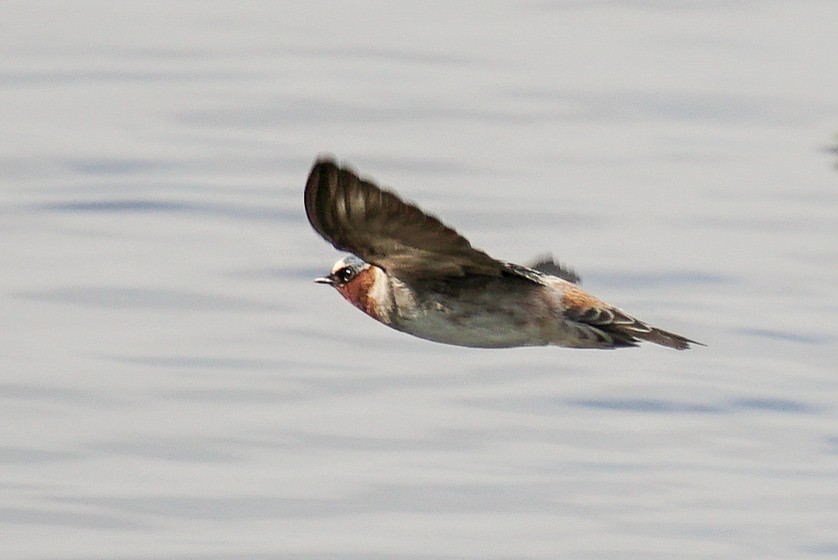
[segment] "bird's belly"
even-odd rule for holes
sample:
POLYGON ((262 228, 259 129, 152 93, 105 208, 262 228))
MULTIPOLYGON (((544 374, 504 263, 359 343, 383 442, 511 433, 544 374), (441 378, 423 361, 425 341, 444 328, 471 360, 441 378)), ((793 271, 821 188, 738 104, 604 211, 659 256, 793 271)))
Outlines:
POLYGON ((522 346, 537 346, 549 344, 555 334, 556 320, 546 316, 543 309, 534 312, 526 306, 497 306, 496 301, 494 306, 476 306, 476 308, 463 308, 456 306, 433 306, 411 316, 402 318, 390 325, 397 329, 421 338, 437 342, 461 346, 487 348, 502 348, 522 346))

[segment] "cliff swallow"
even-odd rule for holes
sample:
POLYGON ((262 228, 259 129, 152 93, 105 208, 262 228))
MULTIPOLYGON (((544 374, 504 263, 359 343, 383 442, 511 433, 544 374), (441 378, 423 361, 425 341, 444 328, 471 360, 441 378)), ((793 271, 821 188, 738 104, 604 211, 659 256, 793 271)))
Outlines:
POLYGON ((314 163, 307 181, 304 198, 307 217, 313 228, 336 248, 353 254, 336 262, 329 275, 314 281, 333 286, 344 298, 371 317, 392 328, 434 342, 470 347, 493 348, 551 345, 567 347, 607 349, 636 346, 643 340, 683 351, 698 342, 651 326, 580 289, 578 275, 547 257, 528 267, 498 260, 473 247, 464 237, 431 215, 328 158, 322 158, 314 163))

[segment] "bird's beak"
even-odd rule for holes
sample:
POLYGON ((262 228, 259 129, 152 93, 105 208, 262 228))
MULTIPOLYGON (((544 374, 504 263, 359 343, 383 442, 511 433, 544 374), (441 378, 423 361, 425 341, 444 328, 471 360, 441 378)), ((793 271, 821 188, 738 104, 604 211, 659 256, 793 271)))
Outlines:
POLYGON ((315 284, 316 283, 333 285, 334 283, 332 278, 328 276, 324 277, 319 277, 314 279, 315 284))

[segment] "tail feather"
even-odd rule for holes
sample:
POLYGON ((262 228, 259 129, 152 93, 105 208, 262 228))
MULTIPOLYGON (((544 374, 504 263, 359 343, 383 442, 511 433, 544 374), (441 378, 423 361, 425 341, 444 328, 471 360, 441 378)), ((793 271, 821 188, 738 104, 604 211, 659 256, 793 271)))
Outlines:
POLYGON ((691 344, 707 346, 699 342, 687 338, 680 335, 652 327, 648 333, 639 333, 635 335, 636 338, 678 350, 684 350, 689 349, 691 344))
POLYGON ((602 333, 608 341, 607 347, 615 347, 636 346, 638 342, 644 341, 679 350, 685 350, 690 348, 692 344, 703 346, 705 345, 677 334, 653 327, 627 314, 618 308, 610 307, 591 307, 583 311, 575 313, 573 319, 591 329, 602 333))

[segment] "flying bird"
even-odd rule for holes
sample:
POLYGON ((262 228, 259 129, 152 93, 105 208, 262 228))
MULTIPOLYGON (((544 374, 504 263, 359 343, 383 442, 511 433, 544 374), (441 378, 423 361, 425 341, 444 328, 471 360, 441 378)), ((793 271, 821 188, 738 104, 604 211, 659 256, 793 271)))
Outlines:
POLYGON ((337 249, 352 254, 337 261, 328 275, 314 281, 334 287, 344 298, 372 318, 392 328, 430 341, 467 347, 494 348, 553 345, 565 347, 607 349, 636 346, 643 340, 682 351, 699 342, 651 326, 579 288, 579 278, 573 271, 549 258, 543 258, 528 267, 494 259, 435 217, 341 165, 326 157, 316 160, 307 179, 304 198, 307 217, 314 230, 337 249))

